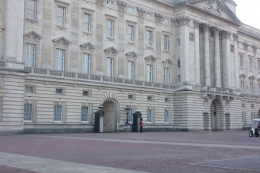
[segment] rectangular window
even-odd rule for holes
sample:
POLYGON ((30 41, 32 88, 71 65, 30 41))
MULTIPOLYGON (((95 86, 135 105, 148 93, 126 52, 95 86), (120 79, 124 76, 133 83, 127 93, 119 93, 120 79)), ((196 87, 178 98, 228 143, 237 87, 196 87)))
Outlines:
POLYGON ((33 93, 33 87, 29 86, 25 86, 25 92, 28 93, 33 93))
POLYGON ((245 125, 246 125, 246 112, 242 112, 242 124, 245 125))
POLYGON ((92 55, 88 54, 83 54, 82 65, 82 69, 83 73, 88 74, 90 74, 90 56, 92 55))
POLYGON ((107 4, 109 5, 113 5, 113 1, 109 0, 107 0, 107 4))
POLYGON ((243 57, 244 56, 240 55, 240 68, 243 68, 243 57))
POLYGON ((64 64, 65 54, 65 50, 61 49, 56 49, 56 70, 63 71, 64 71, 64 64))
POLYGON ((128 79, 129 79, 133 80, 134 78, 134 62, 129 61, 128 64, 128 79))
POLYGON ((62 106, 60 105, 55 105, 54 108, 54 122, 61 122, 62 120, 62 106))
POLYGON ((134 12, 134 8, 133 7, 129 7, 128 5, 127 11, 130 12, 134 12))
POLYGON ((152 18, 152 14, 148 13, 146 13, 146 17, 148 18, 152 18))
POLYGON ((164 17, 163 22, 168 23, 169 23, 169 19, 165 18, 164 17))
POLYGON ((28 121, 31 122, 32 120, 32 104, 24 104, 24 121, 28 121))
POLYGON ((25 54, 26 53, 25 57, 26 55, 25 60, 25 66, 30 67, 34 67, 35 65, 36 48, 37 47, 33 44, 26 44, 26 48, 25 52, 26 50, 25 54))
POLYGON ((169 36, 168 35, 164 35, 164 50, 168 51, 169 49, 169 36))
POLYGON ((153 66, 151 65, 147 65, 147 82, 153 82, 153 66))
POLYGON ((113 70, 114 72, 113 67, 113 59, 111 58, 107 58, 107 76, 112 77, 113 77, 113 70))
POLYGON ((134 98, 133 95, 128 95, 128 99, 130 100, 134 100, 132 99, 134 98))
POLYGON ((181 75, 176 76, 178 77, 178 83, 182 82, 181 81, 181 75))
POLYGON ((147 110, 147 123, 151 123, 152 121, 152 111, 151 110, 147 110))
POLYGON ((57 22, 57 26, 58 25, 64 26, 65 24, 65 16, 66 8, 64 7, 58 6, 57 22))
POLYGON ((250 82, 250 95, 253 95, 253 82, 250 82))
POLYGON ((152 96, 148 96, 147 99, 149 101, 153 101, 153 97, 152 96))
POLYGON ((129 109, 128 118, 128 122, 131 123, 133 122, 133 114, 132 116, 133 112, 133 109, 129 109))
POLYGON ((63 89, 56 89, 56 94, 59 95, 63 95, 63 89))
POLYGON ((170 103, 170 98, 165 98, 165 103, 170 103))
POLYGON ((89 97, 89 91, 83 91, 83 96, 88 97, 89 97))
POLYGON ((27 0, 27 18, 32 19, 36 19, 36 8, 37 10, 36 5, 36 0, 27 0))
POLYGON ((84 31, 90 33, 91 31, 91 15, 90 14, 84 13, 84 31))
POLYGON ((177 64, 178 70, 180 70, 181 64, 179 59, 178 61, 178 66, 177 64))
POLYGON ((168 110, 165 110, 164 113, 164 122, 167 123, 168 123, 168 110))
POLYGON ((241 81, 240 83, 240 87, 241 93, 244 93, 244 81, 241 81))
POLYGON ((177 38, 177 47, 180 47, 180 38, 177 38))
POLYGON ((252 70, 252 58, 249 58, 249 69, 252 70))
POLYGON ((164 84, 169 84, 169 68, 164 68, 164 84))
POLYGON ((258 60, 258 71, 260 71, 260 60, 258 60))
POLYGON ((86 106, 82 106, 81 117, 81 121, 84 122, 88 122, 88 114, 89 110, 88 112, 89 108, 86 106))
POLYGON ((134 26, 129 25, 128 28, 128 41, 130 42, 134 42, 134 26))
POLYGON ((152 47, 152 31, 147 30, 149 31, 146 32, 146 40, 147 46, 152 47))
POLYGON ((114 36, 114 21, 112 20, 108 20, 107 23, 107 36, 113 38, 114 36))

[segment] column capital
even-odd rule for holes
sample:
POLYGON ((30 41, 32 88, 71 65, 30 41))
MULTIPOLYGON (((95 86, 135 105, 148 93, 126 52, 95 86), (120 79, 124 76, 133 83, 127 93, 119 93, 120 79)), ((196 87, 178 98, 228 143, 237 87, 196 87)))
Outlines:
POLYGON ((233 32, 233 37, 235 41, 238 41, 238 36, 239 38, 238 34, 234 33, 233 32))
POLYGON ((209 31, 210 26, 208 24, 202 23, 200 25, 203 29, 203 31, 209 31))
POLYGON ((256 52, 258 48, 256 45, 252 45, 253 51, 254 52, 256 52))
POLYGON ((123 0, 117 0, 117 4, 118 4, 120 10, 124 10, 127 5, 127 3, 122 1, 123 0))
POLYGON ((144 16, 142 15, 146 12, 145 11, 143 8, 137 7, 137 11, 140 16, 144 16))
POLYGON ((222 39, 230 39, 231 33, 227 31, 221 31, 220 34, 222 39))
POLYGON ((162 22, 163 15, 158 13, 154 13, 155 17, 156 20, 160 22, 161 20, 162 22))
POLYGON ((173 20, 173 23, 175 23, 179 25, 180 26, 187 25, 188 27, 191 19, 189 17, 183 16, 181 17, 179 17, 173 20))
POLYGON ((97 3, 102 5, 104 2, 104 0, 97 0, 97 3))
POLYGON ((221 30, 219 29, 221 28, 213 27, 212 28, 213 33, 214 31, 214 35, 219 35, 221 30))
POLYGON ((196 20, 194 20, 194 27, 197 29, 199 29, 199 27, 201 23, 200 21, 196 20))

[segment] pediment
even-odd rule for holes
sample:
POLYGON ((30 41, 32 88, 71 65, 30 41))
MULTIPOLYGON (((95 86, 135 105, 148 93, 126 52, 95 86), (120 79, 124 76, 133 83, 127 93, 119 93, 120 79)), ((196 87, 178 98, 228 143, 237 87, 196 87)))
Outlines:
POLYGON ((144 58, 146 61, 150 61, 155 62, 156 60, 156 58, 152 55, 150 55, 144 58))
POLYGON ((254 80, 256 78, 254 76, 250 76, 249 78, 250 80, 254 80))
POLYGON ((27 39, 36 39, 37 41, 41 39, 43 37, 41 35, 34 31, 29 32, 25 33, 24 34, 24 38, 27 39))
POLYGON ((80 45, 80 46, 82 50, 87 50, 94 51, 96 47, 96 45, 95 47, 92 43, 88 42, 86 43, 80 45))
POLYGON ((241 22, 236 16, 222 0, 195 0, 187 2, 187 4, 194 7, 211 14, 230 21, 235 23, 239 25, 243 24, 241 22))
POLYGON ((109 48, 104 49, 105 53, 110 53, 114 55, 118 54, 118 50, 113 47, 109 47, 109 48))
POLYGON ((161 62, 165 65, 168 65, 166 64, 171 65, 173 64, 171 60, 170 59, 166 59, 161 62))
POLYGON ((244 74, 242 74, 238 77, 242 78, 246 78, 246 75, 244 74))
POLYGON ((71 43, 69 40, 64 37, 60 37, 52 40, 54 41, 52 42, 55 42, 55 44, 61 44, 61 43, 67 46, 68 45, 71 43))
POLYGON ((129 52, 124 55, 127 55, 125 56, 129 58, 133 58, 136 59, 139 55, 134 51, 130 51, 132 52, 129 52))

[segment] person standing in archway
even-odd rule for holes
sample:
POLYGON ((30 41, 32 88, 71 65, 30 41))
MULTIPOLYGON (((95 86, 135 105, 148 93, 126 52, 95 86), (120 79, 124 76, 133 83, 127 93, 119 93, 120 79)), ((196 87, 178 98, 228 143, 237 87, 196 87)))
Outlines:
POLYGON ((143 125, 142 119, 143 121, 143 119, 141 117, 139 125, 140 127, 140 132, 144 132, 142 131, 143 125))

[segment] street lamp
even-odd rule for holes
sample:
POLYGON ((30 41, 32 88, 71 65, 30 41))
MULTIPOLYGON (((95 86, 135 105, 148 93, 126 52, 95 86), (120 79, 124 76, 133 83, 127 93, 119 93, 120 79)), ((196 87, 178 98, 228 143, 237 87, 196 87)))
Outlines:
POLYGON ((98 107, 101 111, 103 109, 103 105, 101 103, 100 106, 98 107))
POLYGON ((125 108, 127 116, 127 120, 125 124, 128 125, 129 124, 128 120, 128 116, 130 108, 128 106, 125 108))

